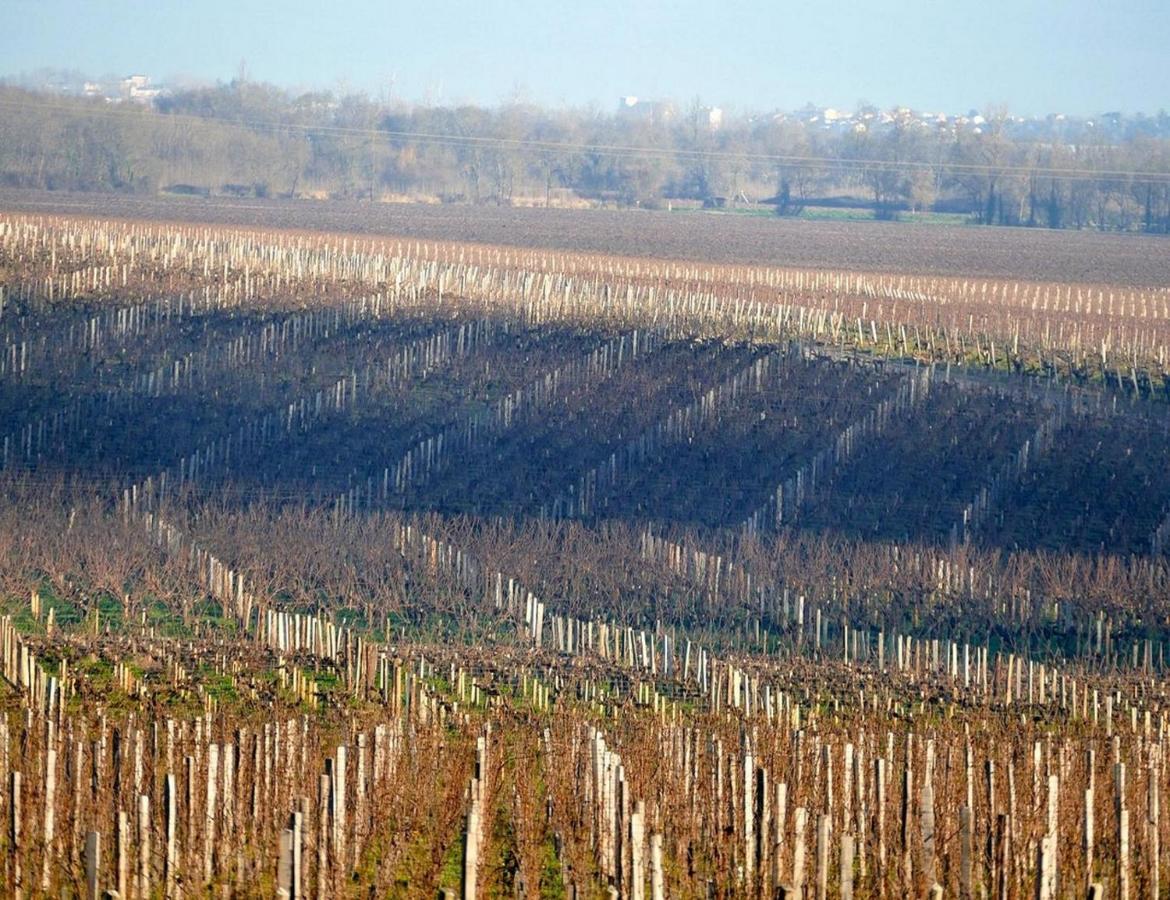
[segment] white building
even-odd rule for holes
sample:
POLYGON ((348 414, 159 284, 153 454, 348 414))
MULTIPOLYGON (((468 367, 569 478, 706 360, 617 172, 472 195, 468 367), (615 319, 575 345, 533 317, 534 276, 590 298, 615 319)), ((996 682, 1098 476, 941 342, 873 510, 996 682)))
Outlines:
POLYGON ((122 79, 120 86, 121 95, 122 99, 145 104, 151 103, 161 94, 161 89, 151 87, 149 76, 135 74, 122 79))

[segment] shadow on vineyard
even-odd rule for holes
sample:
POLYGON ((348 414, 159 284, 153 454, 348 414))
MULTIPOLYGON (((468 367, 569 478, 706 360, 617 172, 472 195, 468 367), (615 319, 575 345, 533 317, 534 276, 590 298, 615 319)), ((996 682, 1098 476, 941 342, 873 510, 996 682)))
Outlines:
POLYGON ((286 896, 496 896, 800 896, 804 888, 868 896, 1018 894, 1056 878, 1157 892, 1170 579, 1170 409, 1164 401, 1170 293, 1154 288, 678 263, 596 254, 197 226, 0 215, 0 704, 4 884, 35 896, 107 884, 121 896, 175 896, 186 891, 286 896))

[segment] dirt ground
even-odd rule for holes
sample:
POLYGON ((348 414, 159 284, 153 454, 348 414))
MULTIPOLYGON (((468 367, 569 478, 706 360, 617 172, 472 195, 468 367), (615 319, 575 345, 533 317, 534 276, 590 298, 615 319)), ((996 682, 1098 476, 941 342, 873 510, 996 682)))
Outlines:
POLYGON ((327 201, 152 197, 0 190, 0 211, 82 215, 351 233, 607 253, 669 259, 859 271, 989 277, 1134 286, 1170 286, 1170 239, 1165 237, 1013 228, 843 221, 809 221, 720 213, 509 208, 327 201))

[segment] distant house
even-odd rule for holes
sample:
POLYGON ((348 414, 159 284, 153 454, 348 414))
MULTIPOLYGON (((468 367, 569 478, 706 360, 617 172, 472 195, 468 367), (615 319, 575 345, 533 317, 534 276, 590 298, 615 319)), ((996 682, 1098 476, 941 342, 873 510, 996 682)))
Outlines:
POLYGON ((120 83, 120 91, 121 99, 144 104, 151 104, 161 93, 161 89, 152 87, 149 76, 135 74, 122 79, 120 83))

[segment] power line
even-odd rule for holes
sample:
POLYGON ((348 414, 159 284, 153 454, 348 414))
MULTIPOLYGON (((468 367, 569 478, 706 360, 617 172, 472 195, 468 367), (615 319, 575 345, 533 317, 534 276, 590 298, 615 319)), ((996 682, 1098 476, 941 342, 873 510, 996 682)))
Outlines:
POLYGON ((830 170, 869 170, 890 172, 947 171, 958 174, 1004 177, 1017 176, 1061 181, 1108 180, 1129 180, 1152 184, 1170 184, 1170 171, 1145 171, 1130 169, 1099 169, 949 161, 894 160, 869 157, 842 157, 744 152, 730 150, 553 141, 480 135, 467 135, 348 126, 278 122, 250 119, 231 119, 113 107, 89 107, 0 99, 0 109, 40 111, 66 116, 128 119, 134 116, 164 124, 185 124, 202 128, 227 126, 274 133, 301 134, 310 139, 316 136, 349 137, 469 149, 528 151, 574 155, 596 155, 621 158, 648 158, 681 161, 717 160, 830 170))

